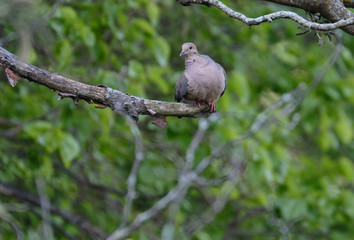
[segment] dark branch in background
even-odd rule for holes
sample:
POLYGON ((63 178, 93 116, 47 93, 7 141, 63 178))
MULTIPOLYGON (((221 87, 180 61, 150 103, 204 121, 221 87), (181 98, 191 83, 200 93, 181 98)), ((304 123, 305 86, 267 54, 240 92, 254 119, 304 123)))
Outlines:
MULTIPOLYGON (((0 220, 4 223, 8 223, 14 231, 18 240, 22 240, 23 238, 23 233, 20 226, 19 225, 13 217, 9 213, 10 207, 4 206, 6 205, 2 203, 0 206, 0 220)), ((17 209, 16 211, 18 211, 17 209)))
MULTIPOLYGON (((50 205, 48 211, 61 217, 66 221, 76 226, 86 235, 95 239, 104 239, 106 235, 103 231, 99 229, 83 218, 83 217, 71 214, 53 205, 50 205)), ((40 198, 30 193, 11 186, 4 183, 0 182, 0 194, 5 196, 12 197, 25 202, 33 206, 41 207, 41 202, 40 198)))
MULTIPOLYGON (((233 10, 218 0, 175 0, 185 6, 192 4, 199 4, 216 7, 230 17, 238 20, 250 26, 260 24, 264 22, 271 22, 276 19, 283 18, 287 18, 291 19, 307 29, 310 29, 322 31, 328 31, 341 28, 349 34, 354 35, 354 14, 349 11, 341 1, 337 0, 291 0, 293 1, 285 0, 269 0, 269 1, 285 5, 297 7, 314 13, 320 13, 321 16, 334 23, 317 23, 309 21, 295 13, 290 11, 280 11, 255 18, 249 18, 242 14, 233 10)), ((347 5, 352 6, 347 0, 347 5)))
POLYGON ((190 104, 179 103, 151 100, 129 95, 117 90, 107 87, 93 86, 69 79, 54 73, 49 72, 32 65, 23 62, 16 56, 4 49, 0 47, 0 64, 13 73, 18 76, 28 80, 45 86, 56 91, 60 92, 59 99, 70 97, 76 103, 80 100, 84 100, 90 103, 94 103, 106 106, 117 112, 127 115, 136 120, 138 119, 139 115, 143 115, 160 116, 164 117, 168 116, 183 117, 204 117, 210 114, 208 111, 210 107, 204 104, 200 109, 197 107, 190 104))
POLYGON ((84 174, 80 173, 81 174, 76 174, 68 169, 68 168, 63 167, 63 165, 56 162, 54 162, 54 167, 66 174, 75 181, 76 181, 78 185, 103 193, 109 193, 113 194, 117 196, 120 196, 126 194, 124 193, 126 192, 117 190, 113 187, 102 185, 95 183, 91 182, 84 174))

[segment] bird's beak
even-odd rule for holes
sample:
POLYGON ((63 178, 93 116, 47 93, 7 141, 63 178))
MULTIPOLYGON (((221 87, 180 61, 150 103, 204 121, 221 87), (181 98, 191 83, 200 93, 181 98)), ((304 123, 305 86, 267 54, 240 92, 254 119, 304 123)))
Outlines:
POLYGON ((182 51, 181 52, 179 56, 183 56, 185 53, 186 52, 182 51))

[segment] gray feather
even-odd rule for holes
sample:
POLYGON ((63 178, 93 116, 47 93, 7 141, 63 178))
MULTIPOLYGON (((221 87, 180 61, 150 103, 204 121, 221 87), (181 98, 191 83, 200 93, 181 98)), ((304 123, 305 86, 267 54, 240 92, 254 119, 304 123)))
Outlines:
POLYGON ((181 76, 179 78, 176 85, 175 92, 175 99, 177 102, 181 102, 185 96, 187 92, 188 86, 188 81, 187 76, 186 78, 184 71, 181 76))

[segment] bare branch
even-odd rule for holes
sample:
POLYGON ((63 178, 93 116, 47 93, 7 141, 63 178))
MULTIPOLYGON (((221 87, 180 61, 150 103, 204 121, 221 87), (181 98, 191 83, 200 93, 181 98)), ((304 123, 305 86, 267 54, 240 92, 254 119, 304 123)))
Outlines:
POLYGON ((224 207, 228 200, 231 193, 238 182, 240 178, 241 173, 245 170, 246 164, 243 160, 235 160, 231 161, 232 165, 232 169, 230 172, 229 181, 225 182, 218 197, 216 197, 212 204, 210 210, 206 211, 199 217, 198 221, 195 221, 187 225, 187 233, 191 233, 201 228, 205 225, 211 222, 215 217, 224 207))
POLYGON ((16 221, 8 212, 9 209, 5 207, 1 202, 0 204, 0 218, 3 222, 7 222, 12 228, 15 232, 18 240, 22 240, 23 238, 23 233, 19 225, 16 221))
POLYGON ((191 104, 168 102, 146 99, 139 97, 129 95, 117 90, 105 87, 94 86, 75 81, 65 77, 47 71, 23 62, 16 56, 0 47, 0 65, 11 70, 17 75, 27 79, 30 81, 43 85, 51 89, 64 93, 65 96, 69 96, 75 100, 73 101, 84 100, 90 103, 94 103, 104 105, 109 107, 113 110, 127 115, 136 120, 138 119, 139 115, 150 115, 153 113, 157 116, 195 117, 205 117, 210 115, 209 111, 210 107, 207 105, 202 105, 201 109, 191 104))
MULTIPOLYGON (((213 6, 217 8, 223 12, 228 16, 232 18, 236 19, 246 24, 251 27, 252 25, 256 25, 260 24, 264 22, 271 22, 274 20, 281 18, 286 18, 291 19, 299 24, 304 27, 310 29, 322 31, 328 31, 347 26, 354 24, 354 18, 353 14, 345 16, 341 19, 336 19, 334 23, 317 23, 309 21, 295 13, 290 11, 280 11, 269 14, 255 18, 248 18, 243 14, 239 13, 228 7, 219 0, 176 0, 181 4, 186 6, 190 4, 201 4, 209 6, 213 6)), ((348 29, 343 29, 354 36, 354 30, 348 29)), ((314 1, 310 0, 308 1, 314 1)))
POLYGON ((127 181, 128 190, 126 196, 126 202, 123 209, 123 217, 120 228, 122 228, 126 226, 129 220, 131 213, 131 209, 133 201, 136 197, 136 193, 135 189, 138 176, 138 172, 141 164, 144 159, 143 147, 143 143, 140 130, 137 126, 131 119, 127 118, 127 121, 135 138, 135 157, 131 171, 127 181))
MULTIPOLYGON (((82 232, 88 236, 99 239, 104 239, 106 235, 102 230, 96 227, 82 217, 81 216, 73 215, 51 204, 49 211, 60 216, 65 220, 73 224, 83 231, 82 232)), ((41 206, 40 199, 36 196, 30 193, 8 185, 0 182, 0 194, 18 199, 32 205, 40 207, 41 206)))
MULTIPOLYGON (((354 14, 346 7, 353 7, 354 4, 352 0, 345 1, 337 0, 265 0, 267 1, 294 7, 299 8, 312 13, 317 13, 321 16, 325 18, 329 21, 333 23, 343 20, 354 18, 354 14)), ((348 25, 342 27, 343 30, 352 35, 354 35, 354 25, 348 25)))
POLYGON ((190 171, 191 168, 194 161, 195 152, 203 138, 206 130, 208 129, 209 125, 209 124, 208 120, 204 119, 200 119, 199 121, 199 125, 198 129, 187 150, 185 160, 184 166, 182 174, 185 174, 190 171))
POLYGON ((158 201, 149 209, 137 215, 132 224, 125 228, 115 230, 107 239, 108 240, 124 239, 126 237, 131 233, 138 228, 144 223, 153 217, 168 206, 172 202, 178 198, 179 194, 185 190, 193 181, 195 177, 195 173, 192 172, 186 175, 185 175, 183 179, 179 182, 175 188, 174 188, 166 195, 158 201))
POLYGON ((45 188, 45 184, 43 179, 37 178, 35 182, 36 182, 37 189, 40 202, 41 211, 41 215, 43 223, 43 239, 54 239, 53 237, 53 233, 51 224, 50 219, 50 212, 49 214, 50 206, 50 202, 47 195, 46 196, 45 188))

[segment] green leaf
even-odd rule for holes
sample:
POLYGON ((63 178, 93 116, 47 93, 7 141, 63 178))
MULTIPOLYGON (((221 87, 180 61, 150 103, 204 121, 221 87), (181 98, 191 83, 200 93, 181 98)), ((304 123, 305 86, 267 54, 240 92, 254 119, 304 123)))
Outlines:
POLYGON ((49 155, 45 154, 47 155, 42 156, 41 173, 46 179, 50 179, 51 176, 52 178, 53 170, 53 165, 49 155))
POLYGON ((197 232, 195 235, 196 239, 201 240, 210 240, 212 239, 208 233, 201 231, 202 232, 197 232))
POLYGON ((129 62, 129 66, 128 73, 129 77, 135 78, 138 77, 141 79, 144 79, 141 77, 145 76, 144 72, 144 66, 139 62, 135 60, 130 60, 129 62))
POLYGON ((353 138, 353 131, 352 122, 343 112, 339 114, 339 118, 337 122, 336 121, 335 130, 337 135, 341 142, 345 143, 343 144, 348 144, 353 138))
POLYGON ((145 33, 151 36, 154 36, 155 35, 155 31, 153 27, 151 26, 149 22, 148 22, 144 19, 138 19, 134 22, 135 24, 135 26, 145 33))
POLYGON ((95 35, 89 27, 84 27, 82 28, 81 29, 81 36, 83 40, 86 45, 86 46, 90 47, 94 46, 95 42, 95 35))
POLYGON ((30 137, 36 140, 42 135, 43 135, 48 132, 47 131, 51 130, 53 126, 52 125, 50 122, 44 121, 38 120, 40 121, 35 121, 25 125, 24 130, 30 137))
POLYGON ((344 202, 344 206, 343 207, 345 212, 353 219, 354 217, 354 194, 351 192, 346 191, 343 195, 344 202))
POLYGON ((278 199, 276 204, 279 208, 281 211, 282 215, 285 220, 289 220, 305 216, 307 214, 308 210, 306 201, 304 199, 286 198, 282 198, 278 199))
POLYGON ((244 74, 244 73, 237 71, 233 71, 228 78, 228 89, 229 87, 231 91, 236 93, 239 96, 242 103, 247 103, 249 102, 250 94, 250 89, 247 78, 246 77, 244 74))
POLYGON ((166 40, 165 39, 161 37, 156 37, 153 45, 153 49, 155 56, 155 57, 160 66, 166 66, 168 62, 170 54, 170 47, 166 40))
POLYGON ((292 52, 291 51, 290 42, 285 41, 281 41, 274 45, 272 49, 272 53, 277 57, 283 62, 286 64, 293 66, 296 66, 298 63, 298 57, 292 52))
POLYGON ((61 37, 63 37, 65 25, 63 25, 62 21, 61 21, 58 19, 53 19, 53 20, 48 23, 50 23, 50 27, 61 37))
POLYGON ((62 6, 64 7, 61 7, 59 11, 60 17, 68 21, 71 20, 73 20, 77 18, 77 15, 75 10, 71 7, 67 6, 62 6))
POLYGON ((60 147, 60 155, 62 160, 65 167, 70 167, 72 160, 76 157, 77 157, 80 151, 80 147, 78 143, 72 135, 68 134, 64 134, 62 137, 60 147))
POLYGON ((96 41, 96 43, 94 47, 90 48, 91 52, 91 53, 95 59, 96 60, 102 63, 106 61, 109 51, 107 46, 105 42, 98 40, 100 41, 96 41))
POLYGON ((343 60, 346 61, 347 64, 352 68, 354 68, 353 55, 350 50, 346 47, 343 47, 342 54, 343 60))
POLYGON ((341 97, 341 96, 340 92, 336 89, 332 87, 328 86, 325 86, 324 88, 324 92, 330 97, 335 100, 339 100, 341 97))
POLYGON ((58 53, 57 58, 59 61, 59 68, 62 68, 70 64, 71 61, 73 56, 71 43, 66 39, 62 39, 57 47, 58 53))
POLYGON ((156 26, 158 22, 159 16, 159 9, 156 4, 150 1, 150 2, 147 3, 147 14, 149 19, 153 26, 156 26))
POLYGON ((170 85, 167 80, 163 78, 164 68, 163 68, 156 66, 148 66, 147 69, 147 73, 149 80, 150 81, 155 83, 162 92, 166 94, 170 93, 171 90, 170 85))
POLYGON ((343 157, 342 157, 339 162, 340 169, 344 177, 348 179, 349 181, 354 182, 354 166, 353 162, 348 159, 349 158, 343 157))

